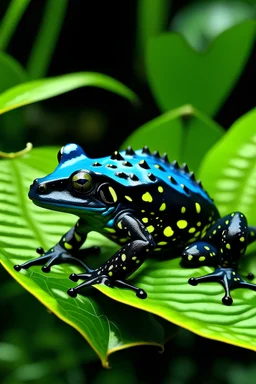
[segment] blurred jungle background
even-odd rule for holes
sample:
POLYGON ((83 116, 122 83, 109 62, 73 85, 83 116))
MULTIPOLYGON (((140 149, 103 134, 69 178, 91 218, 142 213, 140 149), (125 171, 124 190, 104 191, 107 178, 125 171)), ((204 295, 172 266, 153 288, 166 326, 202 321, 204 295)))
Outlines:
MULTIPOLYGON (((8 113, 0 117, 0 150, 7 152, 21 150, 29 140, 34 146, 51 145, 61 146, 69 142, 78 142, 90 157, 105 156, 120 146, 127 136, 138 127, 161 114, 148 84, 144 58, 147 41, 153 36, 172 30, 189 37, 191 43, 197 50, 204 50, 219 33, 247 19, 255 19, 256 1, 228 1, 140 0, 118 1, 56 0, 0 0, 0 48, 1 52, 0 69, 0 92, 24 81, 82 71, 99 72, 110 76, 125 84, 138 95, 140 102, 135 105, 115 94, 93 87, 86 87, 8 113), (4 25, 7 11, 13 5, 11 26, 4 25), (16 61, 9 65, 5 63, 11 58, 16 61)), ((170 383, 174 384, 193 383, 254 383, 256 378, 255 354, 251 351, 203 338, 177 327, 163 354, 153 347, 138 347, 118 352, 110 356, 111 370, 103 370, 98 358, 82 337, 73 329, 59 320, 20 286, 1 268, 0 272, 1 284, 0 306, 1 310, 0 369, 0 384, 36 383, 71 384, 94 383, 170 383)), ((237 82, 229 96, 213 118, 226 129, 240 116, 254 107, 255 101, 249 91, 255 72, 255 50, 250 55, 237 82)))

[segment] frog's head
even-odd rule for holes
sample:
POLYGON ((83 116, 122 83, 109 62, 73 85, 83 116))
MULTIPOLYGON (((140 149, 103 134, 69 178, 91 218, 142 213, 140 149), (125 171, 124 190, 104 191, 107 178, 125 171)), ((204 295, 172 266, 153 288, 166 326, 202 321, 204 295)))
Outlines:
POLYGON ((34 180, 29 192, 29 198, 37 205, 46 208, 54 210, 67 212, 75 214, 81 217, 90 214, 101 214, 105 215, 113 210, 118 203, 116 193, 113 187, 108 181, 108 178, 92 169, 92 160, 87 157, 81 147, 75 144, 67 144, 58 152, 58 159, 59 163, 54 172, 43 178, 34 180))

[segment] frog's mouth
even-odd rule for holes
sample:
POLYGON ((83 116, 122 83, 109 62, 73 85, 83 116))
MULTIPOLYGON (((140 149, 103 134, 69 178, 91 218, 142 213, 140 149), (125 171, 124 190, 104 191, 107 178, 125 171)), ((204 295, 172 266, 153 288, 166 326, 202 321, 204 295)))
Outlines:
POLYGON ((30 187, 28 197, 32 200, 34 204, 43 208, 59 211, 69 212, 75 214, 79 214, 100 213, 102 214, 108 210, 108 207, 98 200, 95 196, 88 199, 85 195, 77 196, 72 195, 70 192, 65 190, 65 188, 60 188, 60 186, 54 190, 48 190, 46 184, 39 184, 36 179, 30 187))

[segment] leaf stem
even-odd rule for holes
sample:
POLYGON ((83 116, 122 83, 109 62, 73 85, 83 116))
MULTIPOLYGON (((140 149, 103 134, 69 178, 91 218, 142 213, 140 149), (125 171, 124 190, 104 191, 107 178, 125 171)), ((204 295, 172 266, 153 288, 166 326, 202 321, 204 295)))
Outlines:
POLYGON ((33 147, 32 143, 28 142, 25 148, 17 152, 13 152, 7 153, 0 151, 0 158, 7 158, 11 159, 22 156, 27 153, 30 152, 33 147))

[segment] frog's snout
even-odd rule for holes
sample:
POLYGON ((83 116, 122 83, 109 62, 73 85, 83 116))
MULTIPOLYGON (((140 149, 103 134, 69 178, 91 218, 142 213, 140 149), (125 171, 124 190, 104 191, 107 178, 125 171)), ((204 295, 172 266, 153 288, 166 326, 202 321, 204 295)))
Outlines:
POLYGON ((47 188, 46 183, 39 183, 38 179, 35 179, 31 185, 30 184, 30 188, 29 195, 28 193, 29 198, 33 200, 36 196, 44 194, 47 192, 47 188))

